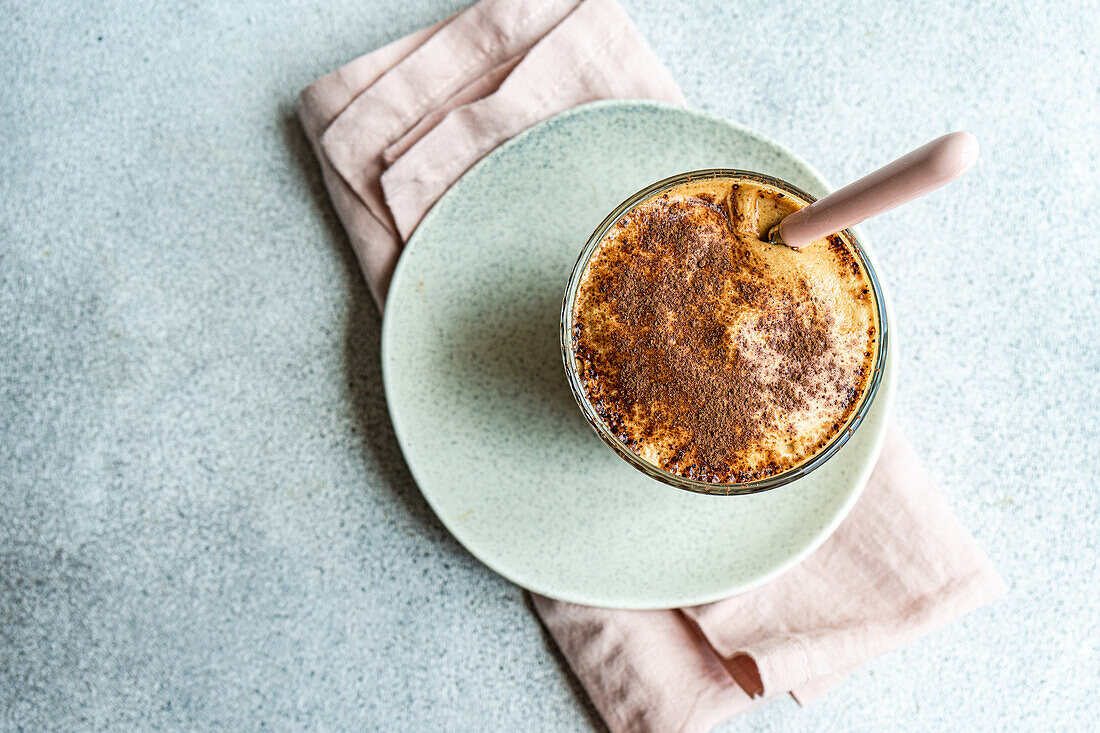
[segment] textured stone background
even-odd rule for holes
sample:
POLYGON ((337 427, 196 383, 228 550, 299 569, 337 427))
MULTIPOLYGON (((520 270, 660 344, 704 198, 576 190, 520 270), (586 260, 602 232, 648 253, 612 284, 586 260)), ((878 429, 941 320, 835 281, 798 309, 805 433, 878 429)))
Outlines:
MULTIPOLYGON (((379 318, 346 247, 291 109, 298 88, 341 63, 461 6, 436 0, 320 0, 272 3, 7 2, 0 8, 0 520, 0 728, 190 728, 585 729, 595 720, 515 587, 485 570, 449 538, 421 500, 395 443, 379 385, 379 318)), ((795 8, 761 1, 661 3, 624 1, 695 107, 747 124, 795 148, 835 182, 845 181, 946 130, 971 129, 984 145, 978 168, 953 187, 869 223, 900 325, 903 365, 896 415, 1011 587, 1010 595, 943 631, 865 665, 837 690, 806 710, 783 698, 742 717, 728 729, 799 730, 1092 727, 1100 716, 1097 585, 1100 496, 1093 483, 1098 466, 1100 199, 1100 13, 1093 2, 1014 3, 1009 7, 957 7, 960 3, 804 3, 795 8)))

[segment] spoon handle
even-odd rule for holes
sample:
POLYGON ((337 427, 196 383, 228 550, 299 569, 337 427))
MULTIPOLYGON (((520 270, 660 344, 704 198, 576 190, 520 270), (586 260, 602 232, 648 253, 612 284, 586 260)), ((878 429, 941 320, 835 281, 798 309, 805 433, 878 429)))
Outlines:
POLYGON ((978 142, 971 134, 959 131, 947 134, 920 147, 877 170, 783 219, 771 232, 770 237, 795 249, 852 226, 934 190, 961 176, 975 163, 978 155, 978 142))

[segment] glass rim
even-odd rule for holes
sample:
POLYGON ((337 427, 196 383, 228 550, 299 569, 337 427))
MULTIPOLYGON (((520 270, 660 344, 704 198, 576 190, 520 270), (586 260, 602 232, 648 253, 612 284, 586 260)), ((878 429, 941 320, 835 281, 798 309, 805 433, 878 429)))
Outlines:
POLYGON ((560 333, 562 358, 572 393, 585 418, 605 443, 637 470, 664 484, 692 492, 713 495, 745 495, 758 493, 783 486, 803 477, 825 463, 843 447, 862 423, 875 399, 885 370, 888 349, 889 333, 884 293, 869 258, 852 230, 846 229, 837 233, 852 249, 871 283, 876 309, 878 336, 873 372, 856 409, 845 424, 820 451, 801 463, 779 474, 741 483, 712 483, 684 477, 650 463, 623 444, 599 416, 591 403, 578 373, 572 342, 575 300, 583 273, 605 234, 629 211, 644 201, 674 186, 692 181, 720 178, 735 178, 765 184, 810 204, 818 198, 781 179, 753 171, 729 168, 710 168, 690 171, 666 177, 638 191, 617 206, 595 229, 582 249, 570 275, 563 301, 560 333))

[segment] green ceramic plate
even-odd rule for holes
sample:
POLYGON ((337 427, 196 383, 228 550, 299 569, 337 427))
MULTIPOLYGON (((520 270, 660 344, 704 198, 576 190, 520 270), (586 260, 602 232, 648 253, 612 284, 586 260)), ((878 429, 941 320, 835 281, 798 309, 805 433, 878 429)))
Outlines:
POLYGON ((828 537, 855 502, 880 451, 894 389, 894 357, 891 353, 874 406, 851 440, 827 464, 792 484, 757 495, 724 497, 688 493, 648 479, 613 453, 586 423, 572 397, 560 359, 558 330, 561 302, 571 268, 588 236, 610 210, 639 188, 677 172, 712 167, 746 168, 779 177, 819 197, 829 188, 810 166, 773 141, 726 121, 662 103, 611 100, 582 106, 539 124, 494 151, 463 176, 426 215, 406 247, 393 280, 385 312, 382 355, 386 393, 398 440, 419 487, 442 522, 473 555, 497 572, 531 591, 575 603, 622 608, 661 608, 705 603, 748 589, 792 567, 828 537))

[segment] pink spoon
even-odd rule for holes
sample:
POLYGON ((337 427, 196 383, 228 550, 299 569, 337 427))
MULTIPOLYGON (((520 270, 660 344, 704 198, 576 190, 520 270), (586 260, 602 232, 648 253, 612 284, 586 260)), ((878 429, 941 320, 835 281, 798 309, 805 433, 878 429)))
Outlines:
POLYGON ((943 186, 961 176, 976 162, 979 148, 977 140, 969 133, 960 131, 947 134, 928 143, 841 189, 786 217, 768 232, 768 241, 784 244, 796 249, 857 224, 943 186))

